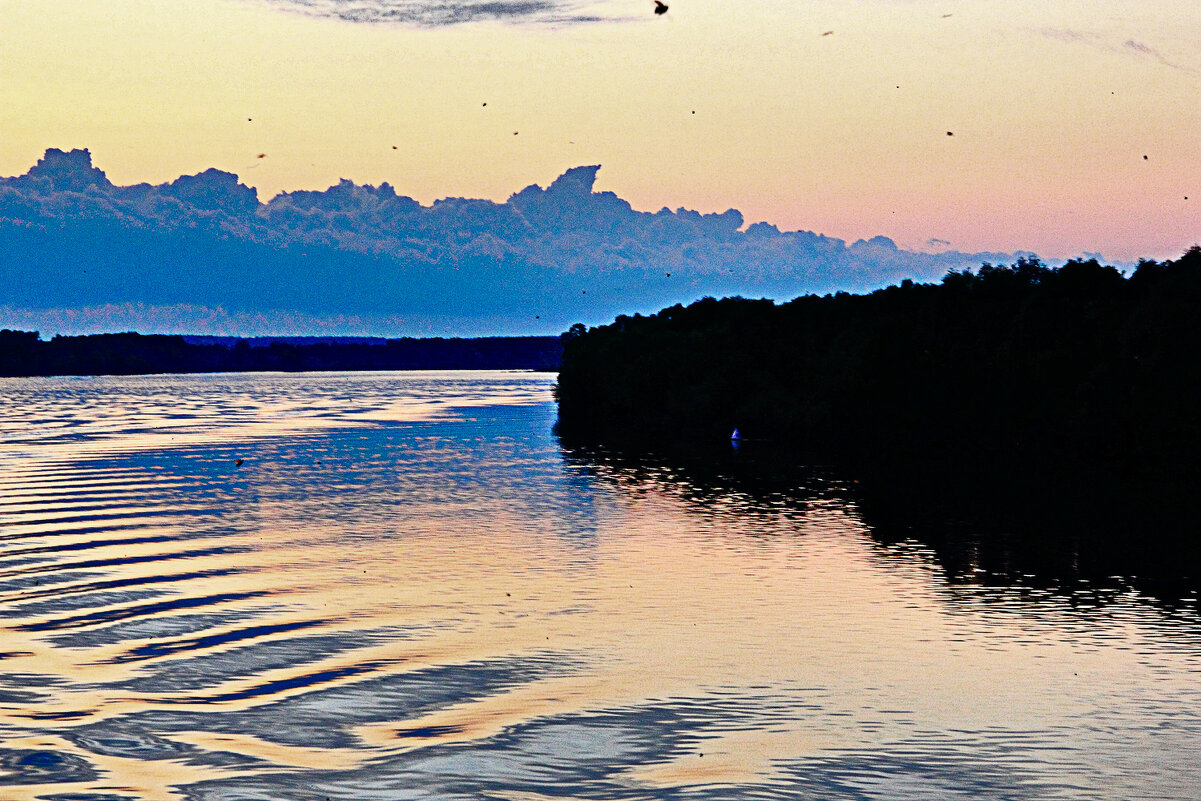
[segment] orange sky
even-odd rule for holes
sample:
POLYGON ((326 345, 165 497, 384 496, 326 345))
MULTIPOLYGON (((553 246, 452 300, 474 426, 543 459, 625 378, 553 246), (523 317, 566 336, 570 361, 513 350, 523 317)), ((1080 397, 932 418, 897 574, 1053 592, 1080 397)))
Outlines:
POLYGON ((738 207, 748 219, 850 239, 883 234, 914 250, 937 238, 962 251, 1029 249, 1051 259, 1098 251, 1110 259, 1177 256, 1201 235, 1201 6, 1190 0, 1063 2, 948 0, 671 1, 668 15, 655 17, 649 0, 600 1, 587 10, 609 19, 594 23, 483 22, 427 27, 350 22, 282 11, 274 0, 104 0, 0 0, 0 175, 23 174, 47 147, 86 147, 115 183, 160 182, 215 166, 238 174, 265 199, 280 190, 327 187, 343 176, 364 184, 386 181, 425 203, 448 195, 503 199, 529 183, 547 184, 571 165, 602 163, 597 189, 614 191, 640 209, 683 206, 709 212, 738 207))

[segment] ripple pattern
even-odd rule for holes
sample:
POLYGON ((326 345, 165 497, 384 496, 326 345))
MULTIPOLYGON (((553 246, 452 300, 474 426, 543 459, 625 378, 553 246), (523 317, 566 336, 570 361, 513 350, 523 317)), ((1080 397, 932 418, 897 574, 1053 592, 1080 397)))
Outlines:
POLYGON ((552 376, 520 373, 395 373, 0 380, 0 795, 19 801, 414 799, 1191 799, 1201 791, 1201 622, 1187 610, 1169 610, 1129 589, 1083 604, 1070 594, 948 580, 920 543, 875 544, 840 481, 816 471, 807 485, 758 496, 721 483, 701 485, 668 465, 649 469, 562 451, 553 434, 552 376))

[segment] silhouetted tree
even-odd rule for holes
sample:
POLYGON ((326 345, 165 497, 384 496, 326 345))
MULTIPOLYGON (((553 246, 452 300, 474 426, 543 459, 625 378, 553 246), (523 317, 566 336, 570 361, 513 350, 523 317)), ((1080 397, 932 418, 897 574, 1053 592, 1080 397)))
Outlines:
POLYGON ((787 440, 837 453, 911 455, 938 453, 1031 465, 1102 459, 1134 472, 1195 468, 1201 438, 1201 249, 1195 246, 1175 262, 1142 262, 1130 278, 1092 259, 1071 261, 1055 270, 1030 257, 1009 266, 984 265, 975 272, 951 272, 938 284, 904 283, 864 295, 804 296, 780 305, 767 300, 707 298, 648 316, 619 317, 614 323, 567 336, 558 387, 561 432, 584 439, 721 438, 737 426, 744 436, 787 440))

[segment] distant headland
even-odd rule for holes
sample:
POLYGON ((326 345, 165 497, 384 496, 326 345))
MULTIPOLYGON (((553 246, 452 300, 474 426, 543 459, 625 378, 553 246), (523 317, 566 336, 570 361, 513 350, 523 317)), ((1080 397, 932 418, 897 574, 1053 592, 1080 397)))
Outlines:
POLYGON ((1201 470, 1201 248, 1194 247, 1177 260, 1142 262, 1129 276, 1093 260, 1072 261, 1055 270, 1033 259, 970 271, 950 271, 940 283, 905 282, 867 294, 807 295, 779 305, 769 300, 707 299, 647 316, 620 316, 610 325, 569 331, 559 378, 560 432, 565 438, 596 442, 721 442, 737 428, 743 441, 768 440, 824 457, 887 460, 894 466, 932 458, 947 464, 1052 473, 1056 466, 1089 464, 1168 482, 1201 470))
POLYGON ((267 337, 249 338, 122 333, 79 336, 58 336, 43 342, 37 332, 0 330, 0 377, 31 376, 280 371, 288 372, 366 370, 463 369, 519 369, 549 371, 557 369, 562 349, 560 337, 411 338, 394 339, 343 337, 267 337))

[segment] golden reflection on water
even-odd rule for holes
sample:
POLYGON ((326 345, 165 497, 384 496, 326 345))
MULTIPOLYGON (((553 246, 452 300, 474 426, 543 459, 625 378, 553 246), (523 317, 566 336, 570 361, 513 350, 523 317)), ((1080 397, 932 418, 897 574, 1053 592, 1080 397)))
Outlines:
MULTIPOLYGON (((497 798, 565 797, 574 781, 582 797, 669 797, 687 787, 729 797, 832 797, 833 786, 872 787, 886 771, 925 771, 922 785, 891 784, 893 797, 929 797, 934 762, 972 772, 1008 753, 992 795, 1016 781, 1074 798, 1072 786, 1122 753, 1131 765, 1127 785, 1175 797, 1198 776, 1192 746, 1201 744, 1196 714, 1180 717, 1181 704, 1199 700, 1197 628, 1165 645, 1158 611, 1137 599, 1090 618, 1045 598, 1040 604, 947 585, 931 553, 917 546, 881 549, 836 483, 800 503, 728 492, 696 496, 685 478, 564 459, 548 430, 551 377, 525 374, 344 374, 321 376, 174 377, 18 383, 3 411, 0 492, 1 689, 18 693, 0 705, 14 798, 101 791, 147 799, 254 797, 243 783, 257 776, 281 798, 301 798, 321 781, 331 797, 376 798, 374 786, 419 787, 462 772, 497 798), (840 784, 801 786, 799 766, 836 758, 840 784), (1178 728, 1167 749, 1147 732, 1168 715, 1178 728), (97 776, 77 781, 66 767, 67 756, 88 766, 97 776), (40 416, 74 424, 75 439, 65 439, 40 416), (884 768, 863 754, 909 754, 884 768)), ((475 793, 455 784, 434 797, 475 793)))

